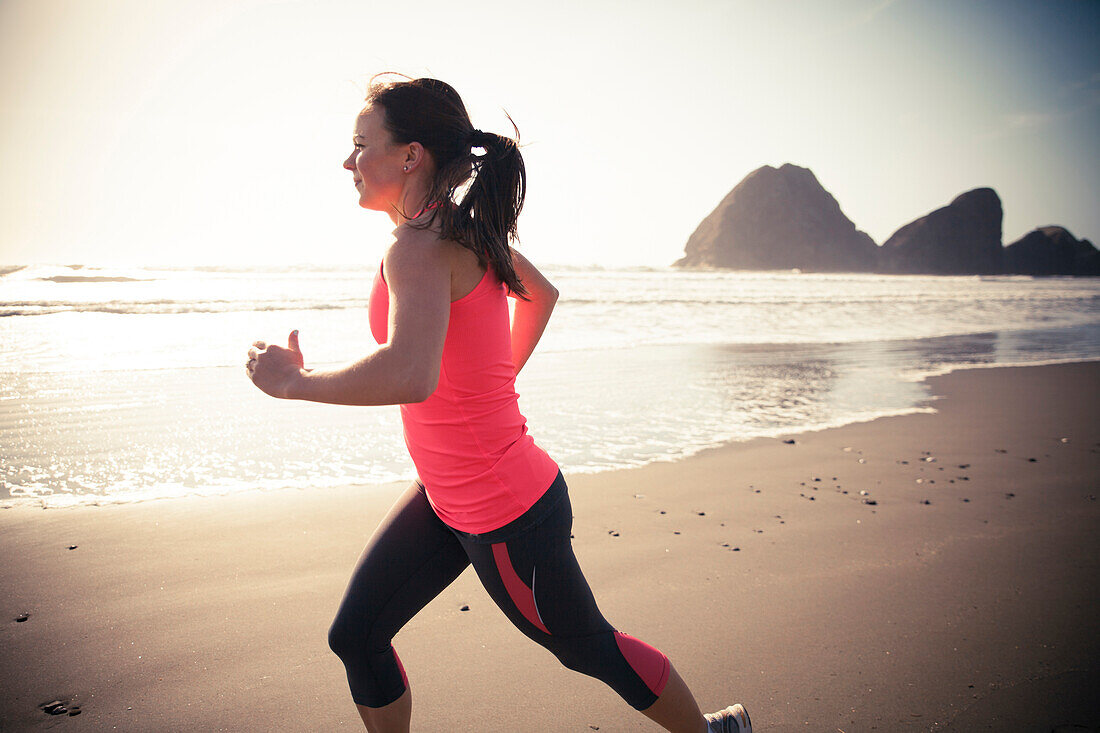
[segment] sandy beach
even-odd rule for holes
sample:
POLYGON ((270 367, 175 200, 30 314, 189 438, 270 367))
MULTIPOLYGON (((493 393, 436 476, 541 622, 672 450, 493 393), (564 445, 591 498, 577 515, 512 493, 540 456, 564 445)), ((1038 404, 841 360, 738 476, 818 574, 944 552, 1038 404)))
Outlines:
MULTIPOLYGON (((929 379, 937 412, 888 418, 812 433, 727 445, 679 462, 568 477, 575 515, 575 549, 605 614, 617 627, 664 650, 707 710, 743 701, 759 731, 1071 730, 1100 727, 1100 638, 1096 610, 1100 605, 1100 362, 962 371, 929 379)), ((19 507, 0 512, 2 631, 0 729, 306 731, 355 730, 358 724, 339 662, 326 646, 327 628, 362 545, 401 486, 380 494, 359 488, 265 491, 109 506, 41 510, 19 507), (79 715, 48 715, 40 706, 57 700, 79 715)), ((404 629, 395 641, 414 687, 414 731, 619 731, 656 729, 600 684, 560 667, 551 655, 514 630, 468 571, 404 629)))

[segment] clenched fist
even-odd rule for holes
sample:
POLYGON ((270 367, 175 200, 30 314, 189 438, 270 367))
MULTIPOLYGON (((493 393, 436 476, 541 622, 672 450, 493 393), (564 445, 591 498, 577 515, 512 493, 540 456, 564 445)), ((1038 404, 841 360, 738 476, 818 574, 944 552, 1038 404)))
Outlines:
POLYGON ((249 377, 256 386, 264 392, 274 397, 281 398, 290 398, 293 384, 301 375, 304 364, 304 359, 298 343, 298 330, 290 332, 287 348, 274 345, 268 346, 264 341, 256 341, 249 350, 246 368, 249 377))

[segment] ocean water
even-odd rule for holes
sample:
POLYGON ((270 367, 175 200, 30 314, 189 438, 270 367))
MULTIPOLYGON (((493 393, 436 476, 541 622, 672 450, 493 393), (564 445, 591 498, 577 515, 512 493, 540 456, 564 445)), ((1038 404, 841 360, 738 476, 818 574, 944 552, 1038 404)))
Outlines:
MULTIPOLYGON (((679 458, 725 442, 780 435, 934 408, 922 377, 958 368, 1100 359, 1100 281, 1093 279, 1006 277, 943 277, 545 267, 562 294, 550 327, 517 384, 533 436, 570 472, 596 471, 679 458)), ((375 265, 342 267, 232 268, 104 268, 92 266, 0 266, 0 506, 57 506, 284 487, 307 490, 352 483, 370 486, 413 477, 395 407, 344 407, 272 400, 254 388, 245 375, 246 350, 256 338, 281 343, 297 327, 308 366, 325 366, 352 360, 373 348, 365 309, 375 265)))

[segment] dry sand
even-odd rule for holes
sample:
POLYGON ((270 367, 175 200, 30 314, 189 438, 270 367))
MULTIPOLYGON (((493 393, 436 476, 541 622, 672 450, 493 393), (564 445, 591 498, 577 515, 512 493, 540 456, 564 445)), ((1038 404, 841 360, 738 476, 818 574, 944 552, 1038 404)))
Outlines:
MULTIPOLYGON (((601 474, 568 476, 575 513, 575 548, 605 615, 620 628, 663 649, 710 711, 741 700, 761 731, 1073 730, 1100 725, 1100 636, 1097 621, 1100 551, 1100 362, 1051 366, 970 370, 930 379, 938 413, 889 418, 813 433, 727 446, 681 461, 601 474)), ((326 629, 362 545, 400 486, 380 497, 356 488, 308 492, 280 491, 113 506, 1 511, 0 729, 314 731, 357 729, 340 662, 326 649, 326 629), (39 705, 55 699, 80 708, 79 716, 44 714, 39 705)), ((511 628, 468 571, 396 638, 415 693, 414 731, 588 731, 655 730, 602 685, 560 667, 550 655, 511 628)))

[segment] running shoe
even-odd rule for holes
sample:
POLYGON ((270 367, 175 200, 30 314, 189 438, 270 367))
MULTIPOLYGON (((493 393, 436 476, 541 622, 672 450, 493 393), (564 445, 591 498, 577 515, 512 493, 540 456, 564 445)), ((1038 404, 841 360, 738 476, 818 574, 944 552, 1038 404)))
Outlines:
POLYGON ((708 714, 704 716, 708 724, 708 733, 751 733, 751 721, 743 705, 735 704, 723 710, 708 714))

